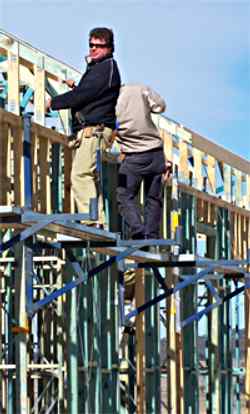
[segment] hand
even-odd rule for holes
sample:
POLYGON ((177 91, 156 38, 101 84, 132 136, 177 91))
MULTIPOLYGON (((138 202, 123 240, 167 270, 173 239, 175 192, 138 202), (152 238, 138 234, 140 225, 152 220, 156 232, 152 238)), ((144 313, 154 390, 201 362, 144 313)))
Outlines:
POLYGON ((172 175, 173 169, 173 164, 170 160, 166 161, 165 166, 165 171, 162 176, 163 180, 163 182, 165 182, 169 180, 172 175))
POLYGON ((48 98, 46 102, 45 107, 46 112, 48 112, 51 108, 52 99, 50 98, 48 98))
POLYGON ((66 79, 68 80, 63 80, 64 85, 65 84, 70 88, 74 88, 75 86, 75 81, 71 79, 66 79))

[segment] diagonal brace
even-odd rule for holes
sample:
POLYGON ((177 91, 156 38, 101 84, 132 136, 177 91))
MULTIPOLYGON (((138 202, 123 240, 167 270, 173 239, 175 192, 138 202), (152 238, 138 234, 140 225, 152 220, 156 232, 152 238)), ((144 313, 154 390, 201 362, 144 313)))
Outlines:
POLYGON ((122 260, 126 257, 135 252, 139 248, 135 247, 131 247, 120 253, 119 255, 110 257, 107 261, 104 262, 90 270, 87 274, 82 273, 82 275, 75 280, 68 283, 63 287, 54 291, 42 299, 36 302, 29 308, 28 313, 30 317, 41 308, 56 299, 60 296, 68 292, 76 287, 82 283, 85 283, 87 279, 92 277, 99 273, 103 270, 109 267, 114 263, 122 260))
POLYGON ((188 278, 180 282, 173 288, 167 289, 169 288, 165 287, 165 292, 159 295, 130 312, 126 315, 125 316, 125 325, 128 324, 129 320, 133 317, 138 315, 145 310, 150 307, 160 302, 161 300, 166 299, 166 297, 170 296, 183 289, 187 286, 194 284, 200 279, 204 279, 204 280, 210 277, 210 273, 217 267, 213 265, 199 272, 198 274, 194 275, 190 275, 190 278, 188 278))

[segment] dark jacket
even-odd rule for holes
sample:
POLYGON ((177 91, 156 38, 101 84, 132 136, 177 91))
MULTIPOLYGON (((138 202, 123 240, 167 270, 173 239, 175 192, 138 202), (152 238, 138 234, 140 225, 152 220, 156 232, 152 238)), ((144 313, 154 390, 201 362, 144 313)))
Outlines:
POLYGON ((112 56, 108 56, 103 59, 89 64, 78 85, 71 91, 64 93, 53 98, 51 107, 53 110, 66 109, 72 108, 73 128, 73 132, 80 130, 84 126, 102 124, 113 129, 114 129, 116 120, 115 113, 115 108, 118 97, 121 82, 118 67, 116 62, 112 56), (81 122, 77 121, 80 116, 81 122), (76 118, 76 113, 78 113, 76 118))

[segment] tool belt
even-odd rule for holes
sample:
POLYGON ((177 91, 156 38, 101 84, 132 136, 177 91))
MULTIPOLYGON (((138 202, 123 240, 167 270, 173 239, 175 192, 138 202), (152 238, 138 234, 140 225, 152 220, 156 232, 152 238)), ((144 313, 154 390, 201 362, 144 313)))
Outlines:
MULTIPOLYGON (((71 149, 76 149, 80 147, 82 138, 83 139, 88 139, 94 136, 96 136, 97 139, 101 140, 103 136, 103 132, 105 128, 106 127, 102 124, 94 126, 87 126, 83 128, 83 130, 78 133, 77 136, 72 136, 68 143, 68 147, 71 149)), ((112 145, 116 138, 117 132, 115 129, 112 133, 111 141, 110 142, 110 146, 112 145)))
POLYGON ((68 147, 71 149, 76 149, 80 147, 82 138, 83 139, 87 139, 93 137, 91 136, 95 136, 100 139, 101 139, 101 136, 104 129, 104 125, 98 125, 94 126, 88 126, 83 128, 83 130, 78 133, 77 136, 72 136, 68 143, 68 147))

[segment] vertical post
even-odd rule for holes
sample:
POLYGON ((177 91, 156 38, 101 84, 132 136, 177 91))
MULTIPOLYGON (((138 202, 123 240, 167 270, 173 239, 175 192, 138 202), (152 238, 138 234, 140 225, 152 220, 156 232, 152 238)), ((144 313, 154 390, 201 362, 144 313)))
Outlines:
MULTIPOLYGON (((68 326, 67 335, 67 366, 68 388, 68 403, 67 412, 70 414, 74 414, 78 412, 78 351, 77 328, 78 313, 77 310, 77 297, 78 289, 72 289, 67 295, 67 311, 68 319, 67 328, 68 326)), ((67 281, 72 280, 74 277, 72 270, 69 268, 65 268, 65 274, 67 281)))
MULTIPOLYGON (((16 319, 18 324, 16 338, 16 345, 15 349, 16 355, 16 411, 22 414, 26 414, 29 412, 28 395, 27 368, 27 336, 28 330, 27 311, 27 307, 32 300, 33 296, 32 288, 33 270, 33 263, 32 238, 22 242, 15 246, 15 260, 17 264, 17 268, 15 280, 15 311, 16 319)), ((32 177, 31 154, 31 119, 29 115, 24 115, 23 124, 24 128, 23 141, 23 165, 24 181, 23 194, 21 194, 21 198, 25 207, 32 208, 32 177)))
MULTIPOLYGON (((96 274, 93 278, 90 279, 90 294, 88 306, 88 318, 89 326, 88 324, 89 336, 89 412, 102 412, 102 378, 101 374, 102 358, 100 347, 101 339, 101 314, 100 291, 100 274, 96 274)), ((88 251, 89 258, 89 262, 92 262, 92 265, 96 265, 96 257, 90 256, 92 254, 88 251)))
MULTIPOLYGON (((144 404, 145 394, 144 369, 145 365, 145 356, 144 333, 144 314, 142 313, 136 317, 136 385, 137 383, 136 392, 136 398, 137 414, 144 414, 145 412, 144 404)), ((136 278, 135 293, 136 307, 138 307, 145 302, 144 281, 144 273, 143 269, 136 271, 136 278)))
MULTIPOLYGON (((183 328, 184 358, 184 412, 186 413, 199 414, 199 397, 198 374, 197 347, 197 322, 195 321, 183 328)), ((181 207, 182 211, 181 216, 183 231, 183 246, 184 252, 194 254, 196 253, 196 203, 194 197, 186 194, 182 194, 181 199, 181 207)), ((183 305, 182 310, 182 316, 185 318, 196 312, 197 294, 197 286, 192 286, 192 285, 185 288, 182 293, 182 301, 183 305)), ((195 271, 193 269, 185 269, 189 274, 195 271)))
MULTIPOLYGON (((172 295, 167 298, 166 302, 167 318, 167 381, 168 409, 170 413, 177 414, 177 393, 178 395, 177 386, 177 361, 176 346, 177 348, 176 339, 176 304, 175 297, 176 296, 172 295)), ((173 272, 171 268, 167 275, 167 282, 169 286, 173 287, 175 284, 175 278, 173 272)))
POLYGON ((25 114, 23 118, 23 126, 24 130, 23 135, 23 159, 24 181, 23 204, 26 208, 32 208, 32 175, 31 152, 31 117, 29 114, 25 114))
MULTIPOLYGON (((241 413, 241 401, 240 380, 239 372, 240 368, 240 338, 239 334, 240 316, 239 295, 236 295, 235 300, 235 345, 234 356, 236 364, 236 368, 238 371, 235 380, 235 385, 236 413, 239 414, 241 413)), ((235 289, 239 288, 238 287, 238 281, 236 281, 235 285, 235 289)))
POLYGON ((246 199, 245 206, 249 211, 250 209, 250 174, 246 176, 246 199))
POLYGON ((241 171, 237 170, 235 170, 236 184, 236 191, 235 195, 236 199, 236 205, 240 207, 241 207, 243 202, 242 195, 242 175, 241 171))
POLYGON ((0 116, 0 152, 1 156, 0 169, 0 205, 10 205, 11 203, 10 192, 11 188, 10 165, 10 156, 11 146, 9 130, 9 126, 4 117, 4 113, 5 112, 1 111, 0 116))
MULTIPOLYGON (((168 411, 174 414, 183 413, 183 356, 181 351, 182 339, 182 334, 177 319, 177 313, 180 314, 180 303, 178 295, 171 295, 166 299, 167 331, 167 397, 168 411)), ((177 179, 177 168, 174 168, 174 175, 172 181, 171 197, 169 191, 168 198, 168 224, 167 233, 171 239, 175 239, 178 226, 180 226, 180 211, 179 195, 177 179)), ((174 287, 178 278, 179 273, 177 268, 169 269, 166 273, 166 280, 168 287, 174 287)), ((186 151, 184 151, 185 156, 183 161, 182 169, 187 162, 186 151)), ((175 256, 179 253, 174 248, 171 255, 175 256)))
MULTIPOLYGON (((117 414, 120 412, 119 404, 116 397, 119 395, 119 369, 118 346, 118 330, 117 297, 117 274, 116 265, 112 265, 108 270, 104 270, 100 275, 101 313, 100 311, 101 319, 101 328, 102 336, 100 344, 100 350, 102 357, 102 408, 103 412, 110 412, 117 414)), ((104 260, 103 255, 99 259, 104 260)))
MULTIPOLYGON (((232 390, 231 357, 230 341, 231 331, 231 312, 229 300, 222 305, 219 310, 220 331, 219 346, 219 357, 221 373, 221 405, 220 409, 222 414, 230 414, 232 409, 232 390)), ((217 259, 230 259, 231 255, 231 243, 229 235, 229 214, 227 210, 222 208, 218 208, 217 229, 217 259)), ((219 283, 220 289, 224 289, 226 294, 230 293, 230 282, 221 279, 219 283)))
MULTIPOLYGON (((66 110, 60 110, 60 117, 62 124, 63 130, 62 132, 66 135, 70 135, 70 120, 69 116, 70 112, 67 108, 66 110)), ((69 89, 65 83, 61 83, 59 86, 59 93, 61 94, 67 92, 69 89)), ((67 69, 64 69, 62 72, 62 79, 63 77, 66 81, 68 78, 67 69)))
MULTIPOLYGON (((160 387, 160 378, 159 333, 159 305, 149 307, 145 312, 145 386, 146 408, 146 413, 158 414, 160 411, 160 402, 161 398, 160 387)), ((146 275, 145 280, 145 300, 147 301, 153 299, 157 294, 157 288, 156 281, 152 273, 153 272, 145 271, 146 275)))
POLYGON ((20 114, 20 109, 19 86, 19 43, 14 40, 8 51, 8 111, 18 115, 20 114))
MULTIPOLYGON (((220 414, 220 386, 219 363, 219 309, 215 308, 208 315, 208 395, 208 408, 212 414, 220 414)), ((208 237, 207 247, 208 257, 216 260, 216 245, 214 237, 208 237)), ((209 303, 213 300, 211 295, 209 292, 209 303)), ((215 287, 218 287, 218 282, 214 281, 215 287)))
POLYGON ((135 331, 133 327, 129 332, 128 335, 128 359, 129 363, 128 368, 128 393, 129 397, 128 406, 128 413, 130 414, 134 414, 135 410, 135 406, 134 402, 135 398, 135 379, 136 381, 134 362, 135 364, 135 346, 136 348, 135 339, 135 331))
POLYGON ((62 209, 62 195, 60 181, 62 175, 61 172, 61 162, 60 157, 61 149, 61 145, 57 143, 53 143, 52 146, 52 181, 51 185, 52 189, 51 201, 51 205, 53 213, 58 213, 63 210, 62 209))
POLYGON ((189 178, 188 158, 188 144, 184 140, 180 140, 179 147, 180 155, 179 166, 179 170, 180 180, 186 184, 188 184, 189 178))
MULTIPOLYGON (((80 300, 79 307, 79 340, 80 354, 82 369, 79 375, 79 412, 86 413, 90 412, 89 405, 90 400, 89 393, 89 375, 91 375, 91 369, 89 369, 89 360, 92 349, 92 337, 89 342, 89 338, 91 335, 91 331, 89 323, 91 316, 91 303, 92 299, 91 284, 91 280, 88 279, 87 283, 79 286, 80 292, 81 294, 79 300, 80 300)), ((83 251, 82 267, 84 271, 88 271, 88 258, 85 249, 83 251)))
MULTIPOLYGON (((63 371, 64 361, 64 352, 63 347, 64 343, 63 332, 63 296, 59 296, 57 299, 57 316, 58 320, 57 327, 57 333, 56 331, 57 339, 56 346, 58 362, 59 366, 58 371, 58 403, 57 414, 60 414, 65 411, 64 402, 64 375, 63 371)), ((63 284, 62 275, 62 262, 61 255, 57 254, 58 259, 57 263, 56 274, 56 284, 58 288, 61 288, 63 284)))
MULTIPOLYGON (((13 314, 13 284, 14 278, 13 269, 11 263, 8 263, 6 270, 6 280, 7 278, 6 287, 6 291, 7 313, 7 340, 8 344, 7 363, 9 364, 13 363, 14 346, 13 333, 11 329, 12 327, 12 323, 11 318, 13 314)), ((8 381, 7 400, 8 414, 14 414, 14 397, 13 399, 14 391, 14 374, 13 370, 8 370, 8 381)), ((7 232, 10 233, 12 232, 7 232)))
POLYGON ((193 148, 194 169, 194 183, 195 187, 199 190, 202 190, 203 185, 202 166, 202 159, 203 153, 199 150, 195 148, 193 148))
POLYGON ((45 125, 45 77, 44 60, 44 56, 40 55, 42 56, 38 56, 37 63, 34 68, 35 78, 35 83, 34 104, 35 109, 34 114, 34 121, 39 124, 41 125, 45 125))
POLYGON ((223 172, 224 190, 224 195, 223 197, 226 201, 231 202, 232 200, 232 170, 230 166, 226 164, 224 164, 223 167, 223 172))
POLYGON ((110 269, 111 275, 111 310, 110 308, 112 325, 110 336, 111 344, 112 366, 112 394, 116 396, 113 402, 113 410, 114 414, 118 414, 121 410, 120 401, 121 400, 120 395, 119 357, 119 310, 118 287, 118 272, 117 265, 113 264, 110 269))
POLYGON ((28 351, 27 353, 28 326, 26 304, 26 277, 32 277, 33 270, 32 257, 32 250, 28 242, 19 243, 19 244, 15 246, 15 260, 17 264, 17 268, 15 278, 15 318, 18 324, 16 336, 16 344, 15 348, 16 356, 16 412, 23 414, 29 413, 28 394, 27 367, 28 360, 27 359, 28 351))
POLYGON ((214 194, 216 191, 216 175, 215 164, 215 160, 212 156, 208 155, 207 158, 207 169, 208 181, 211 193, 214 194))

